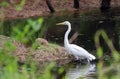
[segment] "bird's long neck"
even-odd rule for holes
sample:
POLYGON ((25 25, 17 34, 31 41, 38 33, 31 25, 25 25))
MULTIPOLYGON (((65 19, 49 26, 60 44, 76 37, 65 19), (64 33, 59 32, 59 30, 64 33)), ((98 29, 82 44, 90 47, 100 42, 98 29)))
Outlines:
POLYGON ((64 39, 64 44, 66 47, 69 43, 68 38, 68 36, 71 30, 71 24, 69 22, 68 27, 68 28, 65 34, 64 39))

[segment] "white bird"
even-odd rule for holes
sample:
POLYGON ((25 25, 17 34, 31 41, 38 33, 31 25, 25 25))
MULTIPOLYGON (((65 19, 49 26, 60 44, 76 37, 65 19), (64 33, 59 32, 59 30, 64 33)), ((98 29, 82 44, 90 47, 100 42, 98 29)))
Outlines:
POLYGON ((79 60, 86 59, 87 59, 88 63, 89 62, 96 59, 97 58, 93 55, 89 53, 88 52, 88 51, 81 47, 74 44, 70 44, 68 40, 68 36, 71 30, 71 25, 69 21, 64 21, 66 22, 59 23, 56 25, 67 25, 68 27, 68 29, 65 34, 64 39, 64 46, 66 50, 67 50, 69 54, 74 55, 77 60, 81 59, 79 60))

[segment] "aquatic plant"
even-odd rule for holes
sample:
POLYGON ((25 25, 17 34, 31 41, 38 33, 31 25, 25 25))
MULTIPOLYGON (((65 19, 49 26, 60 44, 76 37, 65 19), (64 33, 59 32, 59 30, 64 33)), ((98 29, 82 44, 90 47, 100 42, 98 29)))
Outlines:
POLYGON ((100 30, 96 32, 95 37, 95 43, 97 50, 97 55, 99 59, 100 57, 100 60, 97 65, 97 67, 98 79, 118 79, 120 76, 119 72, 120 74, 120 63, 119 65, 120 56, 119 52, 116 50, 112 42, 109 38, 104 30, 100 30), (100 35, 102 37, 107 45, 111 52, 111 56, 108 56, 111 58, 107 61, 110 61, 110 64, 106 66, 106 64, 105 60, 101 59, 104 55, 104 51, 101 45, 100 44, 100 35))

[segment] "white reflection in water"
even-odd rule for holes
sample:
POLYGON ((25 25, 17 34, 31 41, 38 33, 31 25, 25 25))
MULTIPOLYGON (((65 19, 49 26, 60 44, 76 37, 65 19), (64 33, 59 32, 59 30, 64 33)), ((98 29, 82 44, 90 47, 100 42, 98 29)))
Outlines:
POLYGON ((85 65, 81 65, 79 64, 77 65, 73 68, 71 68, 67 71, 65 79, 80 79, 81 76, 83 79, 88 79, 89 76, 89 79, 93 79, 92 77, 90 78, 90 76, 92 76, 96 74, 95 69, 96 71, 95 67, 96 69, 96 65, 95 64, 91 64, 87 65, 89 64, 85 65))

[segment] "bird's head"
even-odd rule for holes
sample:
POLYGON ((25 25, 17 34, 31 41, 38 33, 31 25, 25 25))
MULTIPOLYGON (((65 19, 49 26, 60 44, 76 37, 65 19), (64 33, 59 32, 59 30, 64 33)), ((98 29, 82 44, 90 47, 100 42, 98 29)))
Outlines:
POLYGON ((69 25, 71 23, 68 21, 63 21, 65 22, 58 23, 55 25, 69 25))

